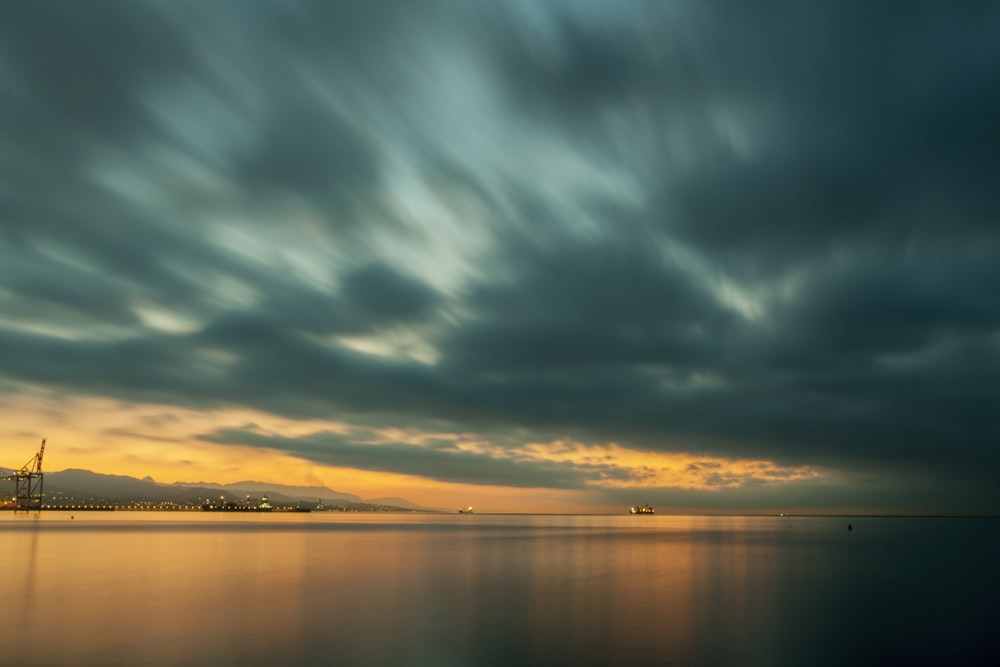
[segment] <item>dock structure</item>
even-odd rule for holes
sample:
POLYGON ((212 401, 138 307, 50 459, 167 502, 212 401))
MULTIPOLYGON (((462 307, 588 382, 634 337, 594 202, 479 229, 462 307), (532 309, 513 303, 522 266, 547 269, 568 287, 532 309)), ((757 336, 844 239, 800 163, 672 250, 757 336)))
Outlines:
POLYGON ((43 438, 38 452, 19 469, 1 477, 0 479, 8 480, 13 479, 15 483, 14 510, 41 510, 43 494, 43 482, 42 461, 47 439, 43 438))

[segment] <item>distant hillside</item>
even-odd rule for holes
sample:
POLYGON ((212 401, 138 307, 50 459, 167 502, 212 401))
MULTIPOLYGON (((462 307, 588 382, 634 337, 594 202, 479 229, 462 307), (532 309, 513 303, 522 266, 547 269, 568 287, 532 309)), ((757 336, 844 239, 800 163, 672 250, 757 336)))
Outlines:
POLYGON ((382 498, 370 499, 365 502, 386 506, 399 507, 408 509, 428 511, 430 509, 418 505, 402 498, 390 497, 392 498, 382 498))
MULTIPOLYGON (((80 469, 69 469, 59 472, 46 472, 44 478, 44 492, 46 497, 52 499, 60 497, 94 501, 199 504, 203 499, 217 498, 221 495, 236 500, 249 496, 267 496, 273 506, 292 505, 312 506, 321 501, 324 505, 364 509, 381 508, 415 510, 427 509, 401 498, 366 500, 354 495, 318 486, 293 486, 252 481, 246 481, 229 484, 218 484, 205 482, 161 484, 148 477, 139 479, 127 476, 103 474, 80 469)), ((0 496, 14 494, 14 481, 0 481, 0 496)), ((9 474, 14 471, 0 468, 0 474, 9 474)))
POLYGON ((378 501, 366 501, 356 495, 338 492, 327 487, 313 486, 293 486, 255 481, 241 481, 229 484, 197 483, 201 487, 223 490, 238 495, 245 494, 276 496, 280 494, 302 500, 307 499, 313 500, 322 499, 324 503, 339 502, 357 503, 364 502, 374 503, 378 501))
POLYGON ((169 500, 176 501, 185 499, 190 495, 186 490, 176 489, 172 490, 165 488, 148 478, 141 480, 126 476, 100 474, 80 469, 68 469, 61 472, 45 472, 44 489, 47 495, 59 493, 80 498, 95 497, 118 500, 169 500))

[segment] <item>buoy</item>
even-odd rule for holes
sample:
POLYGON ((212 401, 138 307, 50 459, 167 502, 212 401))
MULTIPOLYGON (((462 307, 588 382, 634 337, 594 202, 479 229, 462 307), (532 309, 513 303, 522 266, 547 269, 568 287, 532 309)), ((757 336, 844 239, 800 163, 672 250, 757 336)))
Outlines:
POLYGON ((853 530, 853 526, 849 523, 847 527, 848 531, 852 531, 853 530))

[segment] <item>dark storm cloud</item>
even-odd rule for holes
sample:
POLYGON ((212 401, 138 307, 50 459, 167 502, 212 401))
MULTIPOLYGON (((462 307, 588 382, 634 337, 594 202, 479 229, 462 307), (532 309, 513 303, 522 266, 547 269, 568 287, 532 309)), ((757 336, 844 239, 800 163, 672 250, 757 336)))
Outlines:
POLYGON ((307 459, 346 467, 372 471, 417 475, 446 482, 499 485, 515 487, 582 488, 587 477, 593 473, 593 467, 549 462, 522 463, 454 449, 432 448, 391 443, 375 444, 362 433, 350 437, 331 433, 320 433, 298 438, 283 438, 246 431, 227 430, 202 436, 203 440, 216 443, 262 447, 288 452, 307 459))
POLYGON ((828 6, 791 8, 777 15, 746 8, 732 19, 740 26, 723 45, 751 84, 741 97, 762 101, 773 111, 776 139, 768 148, 767 160, 715 160, 667 187, 679 216, 663 222, 684 238, 737 263, 761 256, 771 261, 754 265, 765 272, 794 262, 813 261, 834 246, 855 243, 885 244, 888 253, 915 234, 935 231, 942 225, 979 228, 991 224, 999 201, 987 184, 998 176, 997 162, 985 149, 1000 138, 993 118, 1000 105, 996 74, 1000 58, 994 46, 997 24, 995 7, 972 2, 944 15, 933 4, 919 3, 900 13, 878 5, 856 11, 828 6))
POLYGON ((276 280, 271 283, 258 285, 266 296, 256 310, 259 315, 266 315, 269 321, 261 323, 264 328, 276 326, 285 330, 300 331, 315 334, 332 334, 347 335, 368 333, 396 325, 417 322, 429 317, 441 299, 434 290, 413 276, 408 276, 385 264, 371 263, 345 273, 341 290, 337 293, 305 286, 295 282, 276 280))
MULTIPOLYGON (((995 410, 1000 382, 1000 230, 1000 165, 991 147, 1000 144, 1000 12, 993 3, 912 3, 903 8, 837 3, 687 3, 373 4, 365 8, 323 3, 217 5, 95 2, 82 6, 28 2, 0 9, 0 379, 15 392, 19 382, 77 392, 206 407, 243 405, 287 415, 477 432, 504 444, 515 431, 534 443, 557 438, 872 471, 910 500, 930 478, 970 485, 968 504, 1000 502, 989 479, 1000 471, 995 410)), ((439 479, 572 487, 580 471, 528 468, 515 461, 352 442, 266 442, 247 433, 244 444, 284 448, 306 458, 418 474, 443 464, 439 479)))
POLYGON ((345 277, 344 292, 345 299, 354 307, 376 322, 415 319, 425 316, 436 300, 436 296, 430 288, 416 280, 401 274, 392 268, 383 264, 370 264, 352 272, 345 277))
POLYGON ((163 29, 163 14, 152 4, 127 4, 100 1, 87 5, 63 6, 56 2, 43 2, 5 6, 0 38, 7 92, 2 116, 20 131, 29 131, 32 146, 46 150, 65 151, 84 139, 100 138, 109 139, 131 129, 142 118, 137 105, 139 88, 150 79, 174 75, 190 63, 190 48, 182 31, 163 29))
POLYGON ((664 363, 699 366, 713 350, 705 345, 704 332, 707 328, 723 331, 733 326, 734 315, 715 301, 704 287, 639 239, 625 238, 594 241, 563 240, 558 246, 533 247, 528 243, 510 242, 509 255, 514 278, 508 283, 485 282, 472 290, 467 299, 479 315, 473 324, 456 331, 444 344, 449 351, 447 361, 465 369, 491 372, 599 367, 619 367, 637 363, 664 363))
MULTIPOLYGON (((630 16, 582 17, 553 11, 548 18, 552 23, 548 30, 523 32, 514 27, 498 35, 495 46, 500 54, 498 62, 504 84, 533 112, 564 114, 570 116, 591 114, 606 105, 616 106, 630 103, 633 95, 647 97, 651 91, 658 97, 678 89, 678 79, 683 79, 685 62, 668 62, 669 69, 661 69, 655 52, 659 47, 653 44, 654 35, 648 34, 630 16)), ((650 4, 643 8, 659 15, 661 10, 650 4)), ((675 35, 669 30, 661 38, 669 39, 675 35)))
POLYGON ((239 169, 239 179, 250 192, 263 192, 273 196, 297 195, 314 201, 326 214, 329 222, 341 225, 352 222, 351 215, 370 193, 371 184, 377 177, 377 168, 369 147, 356 128, 352 128, 335 110, 327 107, 319 100, 306 98, 301 100, 281 100, 265 123, 258 140, 243 157, 239 169))

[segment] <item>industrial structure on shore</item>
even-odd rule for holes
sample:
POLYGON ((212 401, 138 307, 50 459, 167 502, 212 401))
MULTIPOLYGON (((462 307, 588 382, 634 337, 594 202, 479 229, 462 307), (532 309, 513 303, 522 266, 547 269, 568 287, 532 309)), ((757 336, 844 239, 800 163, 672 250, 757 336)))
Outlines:
POLYGON ((15 491, 13 509, 18 510, 40 510, 42 506, 43 490, 43 479, 42 464, 46 441, 43 437, 39 451, 18 470, 1 476, 0 479, 15 481, 15 491))

